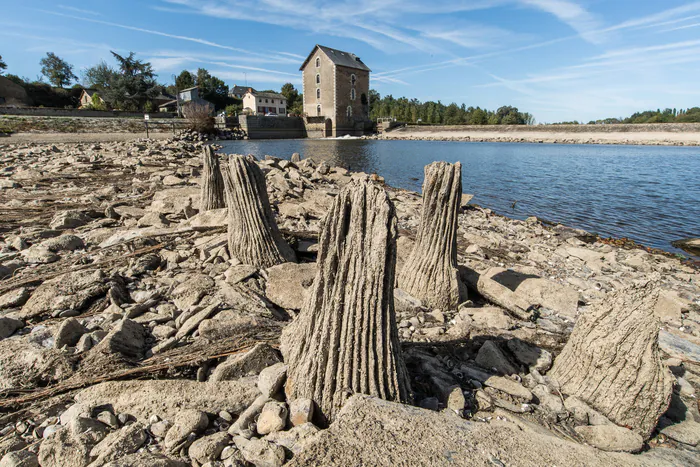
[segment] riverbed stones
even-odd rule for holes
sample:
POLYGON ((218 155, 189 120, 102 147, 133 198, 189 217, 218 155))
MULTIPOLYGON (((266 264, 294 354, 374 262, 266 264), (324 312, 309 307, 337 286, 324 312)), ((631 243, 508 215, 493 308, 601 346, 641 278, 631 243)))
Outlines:
POLYGON ((579 426, 575 428, 576 433, 580 435, 586 443, 604 451, 632 452, 632 453, 640 451, 643 446, 643 440, 641 436, 633 431, 626 428, 614 425, 600 425, 596 426, 579 426))
POLYGON ((210 378, 210 381, 217 381, 234 380, 244 376, 258 375, 261 371, 281 361, 277 351, 267 344, 256 344, 256 345, 247 352, 237 355, 230 356, 215 368, 210 378))
POLYGON ((425 177, 423 185, 423 200, 420 223, 415 246, 398 277, 396 285, 428 306, 441 309, 456 309, 461 297, 466 298, 465 290, 461 290, 457 265, 457 251, 456 244, 457 222, 462 192, 461 163, 450 164, 443 162, 435 162, 425 167, 425 177))
POLYGON ((477 354, 475 362, 484 368, 495 371, 502 374, 507 375, 517 374, 519 370, 510 360, 506 354, 500 348, 496 342, 489 340, 482 345, 477 354))
POLYGON ((106 281, 101 270, 87 270, 68 273, 46 281, 37 288, 23 307, 18 316, 24 318, 30 318, 56 311, 72 309, 73 310, 81 310, 88 305, 91 300, 106 293, 110 286, 106 281))
POLYGON ((673 377, 661 359, 658 343, 659 323, 654 314, 654 309, 659 297, 659 290, 651 280, 609 294, 604 301, 593 310, 579 319, 569 340, 555 362, 550 374, 560 385, 563 393, 577 396, 617 424, 631 427, 643 437, 648 437, 654 429, 659 418, 669 406, 673 383, 673 377))
POLYGON ((282 430, 286 427, 288 412, 286 405, 284 403, 275 401, 265 403, 257 421, 257 432, 261 435, 265 435, 282 430))
POLYGON ((225 432, 218 432, 198 439, 192 443, 188 450, 189 456, 192 459, 202 464, 209 462, 218 460, 223 450, 228 444, 231 441, 229 435, 225 432))
POLYGON ((174 452, 179 449, 182 443, 186 441, 190 433, 198 434, 205 430, 209 423, 207 415, 203 412, 193 409, 185 409, 178 413, 173 422, 173 426, 169 429, 164 440, 164 445, 166 449, 174 452))
POLYGON ((296 320, 283 331, 281 349, 288 365, 286 394, 289 399, 310 398, 317 404, 321 421, 331 421, 350 393, 367 393, 391 400, 406 401, 410 399, 409 381, 401 353, 393 303, 394 269, 396 254, 396 218, 394 208, 385 191, 366 180, 353 180, 344 187, 334 201, 319 239, 318 270, 310 296, 296 320))
POLYGON ((4 339, 11 336, 19 329, 24 328, 24 322, 20 320, 4 316, 0 316, 0 339, 4 339))
POLYGON ((29 298, 31 294, 29 288, 25 287, 20 287, 0 295, 0 310, 17 307, 24 305, 29 298))
POLYGON ((316 263, 284 263, 267 269, 266 295, 268 299, 277 305, 287 309, 300 310, 308 294, 316 273, 316 263))
POLYGON ((76 345, 82 335, 89 331, 75 318, 67 318, 59 327, 54 337, 54 345, 58 350, 65 346, 71 347, 76 345))
POLYGON ((258 267, 269 267, 285 262, 297 260, 295 254, 280 234, 270 207, 264 174, 257 164, 240 155, 230 155, 228 169, 224 179, 226 190, 226 203, 229 215, 228 236, 229 254, 239 259, 242 263, 258 267))
POLYGON ((661 433, 678 442, 692 446, 696 446, 700 444, 700 423, 693 420, 686 420, 677 424, 671 425, 661 430, 661 433))

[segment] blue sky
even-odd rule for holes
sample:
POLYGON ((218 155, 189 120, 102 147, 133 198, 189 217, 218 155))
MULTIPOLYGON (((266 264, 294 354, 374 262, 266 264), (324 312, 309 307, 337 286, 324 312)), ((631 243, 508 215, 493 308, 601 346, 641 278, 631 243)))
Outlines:
POLYGON ((700 106, 700 1, 678 0, 369 0, 333 1, 266 0, 250 2, 231 0, 26 0, 22 2, 0 0, 0 54, 8 65, 8 73, 35 78, 39 73, 39 59, 50 50, 74 65, 77 72, 104 59, 110 62, 109 50, 125 53, 132 51, 153 64, 162 82, 172 82, 172 74, 204 67, 230 84, 245 84, 258 88, 278 88, 287 81, 300 87, 300 64, 316 43, 356 53, 373 70, 372 87, 385 94, 492 108, 510 104, 533 114, 539 122, 626 116, 637 110, 700 106))

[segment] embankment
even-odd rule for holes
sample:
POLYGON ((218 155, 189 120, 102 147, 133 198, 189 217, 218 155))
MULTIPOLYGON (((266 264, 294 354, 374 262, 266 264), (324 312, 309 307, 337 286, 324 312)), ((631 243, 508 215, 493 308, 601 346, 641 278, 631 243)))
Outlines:
POLYGON ((686 123, 684 124, 624 124, 602 125, 534 125, 530 126, 512 125, 494 126, 490 125, 478 126, 451 126, 409 125, 387 132, 379 137, 386 139, 462 141, 491 142, 563 143, 568 144, 623 144, 646 145, 675 145, 696 146, 700 145, 700 123, 686 123))

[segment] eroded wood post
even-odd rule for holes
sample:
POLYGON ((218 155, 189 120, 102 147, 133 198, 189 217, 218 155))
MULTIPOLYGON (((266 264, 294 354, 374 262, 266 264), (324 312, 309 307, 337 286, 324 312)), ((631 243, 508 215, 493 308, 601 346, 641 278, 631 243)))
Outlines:
POLYGON ((548 375, 560 383, 562 393, 577 396, 619 425, 628 426, 646 438, 653 432, 659 418, 668 409, 673 385, 673 377, 661 359, 658 343, 659 323, 654 311, 660 292, 651 281, 643 285, 635 285, 610 293, 600 305, 589 313, 581 315, 565 347, 555 361, 552 369, 548 375))
POLYGON ((322 424, 332 421, 348 397, 355 393, 370 394, 387 400, 404 402, 410 400, 410 388, 398 338, 393 299, 396 252, 397 223, 394 207, 384 190, 367 180, 353 180, 343 188, 327 214, 319 241, 318 268, 312 291, 296 321, 289 325, 282 334, 281 349, 289 368, 286 390, 288 399, 307 398, 314 400, 320 410, 322 424))
POLYGON ((230 155, 226 174, 226 198, 229 218, 228 231, 228 242, 230 254, 246 264, 264 268, 290 261, 297 261, 294 252, 281 236, 270 207, 264 174, 255 161, 241 155, 230 155))
MULTIPOLYGON (((425 167, 425 177, 423 185, 423 200, 420 224, 415 245, 398 277, 398 287, 422 301, 424 305, 445 310, 456 308, 460 300, 460 285, 458 276, 456 238, 458 216, 462 191, 460 163, 451 164, 444 162, 435 162, 425 167)), ((464 289, 461 293, 466 299, 464 289)))
POLYGON ((219 160, 211 146, 205 146, 203 156, 203 164, 201 190, 200 211, 206 211, 225 207, 224 190, 224 182, 220 167, 219 160))

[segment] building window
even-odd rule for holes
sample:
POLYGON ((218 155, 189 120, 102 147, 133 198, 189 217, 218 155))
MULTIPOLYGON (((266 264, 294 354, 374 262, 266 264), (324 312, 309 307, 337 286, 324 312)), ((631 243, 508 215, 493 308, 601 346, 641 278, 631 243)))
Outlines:
POLYGON ((351 89, 351 94, 350 99, 354 101, 356 97, 355 89, 351 89))
POLYGON ((265 99, 265 103, 268 103, 268 99, 265 99))
POLYGON ((316 93, 317 99, 320 99, 321 95, 321 91, 320 88, 316 90, 316 93))
POLYGON ((320 68, 321 62, 320 57, 317 57, 316 60, 316 67, 319 68, 320 68))
POLYGON ((356 83, 356 78, 355 74, 352 74, 351 77, 351 85, 354 87, 356 83))
POLYGON ((285 108, 281 107, 279 109, 279 114, 283 115, 284 113, 285 115, 285 108))
POLYGON ((322 115, 321 110, 321 105, 317 105, 317 116, 321 116, 322 115))
POLYGON ((351 118, 352 116, 352 106, 348 106, 346 112, 348 118, 351 118))
POLYGON ((321 78, 320 79, 320 74, 316 74, 316 83, 317 85, 320 84, 321 78))

